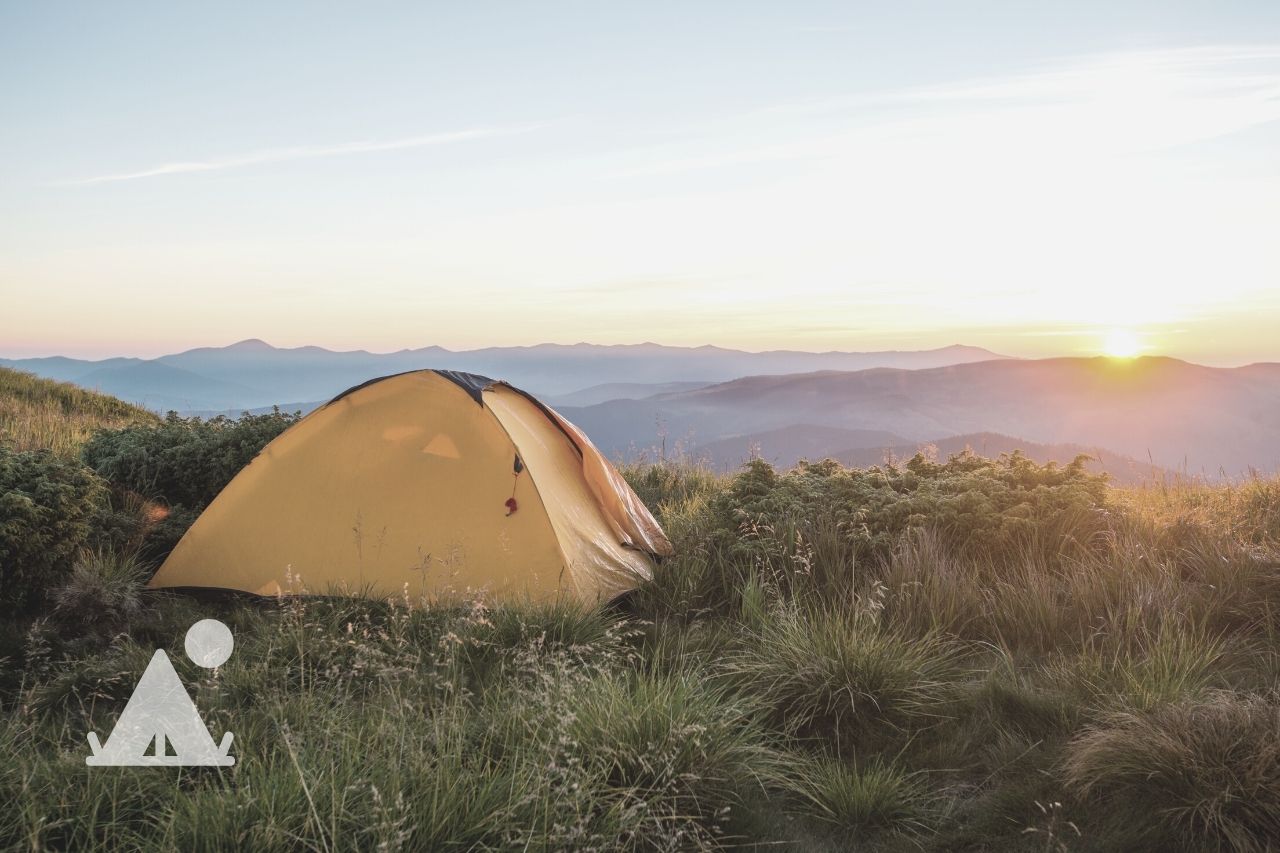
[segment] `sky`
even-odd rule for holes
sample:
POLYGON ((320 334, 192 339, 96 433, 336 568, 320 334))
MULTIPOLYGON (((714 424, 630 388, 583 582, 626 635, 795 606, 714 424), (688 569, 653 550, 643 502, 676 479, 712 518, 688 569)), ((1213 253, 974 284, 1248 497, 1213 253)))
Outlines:
POLYGON ((1280 2, 1243 2, 627 3, 0 3, 0 357, 151 355, 257 337, 278 345, 385 351, 436 344, 454 348, 558 342, 709 344, 747 349, 855 350, 918 349, 964 343, 1028 358, 1125 350, 1227 365, 1280 358, 1280 2))

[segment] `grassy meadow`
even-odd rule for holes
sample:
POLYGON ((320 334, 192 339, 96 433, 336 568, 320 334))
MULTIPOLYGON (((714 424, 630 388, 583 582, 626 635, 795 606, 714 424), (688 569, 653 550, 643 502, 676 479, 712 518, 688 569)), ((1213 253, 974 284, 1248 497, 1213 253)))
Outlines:
POLYGON ((91 392, 68 383, 53 382, 22 371, 0 368, 0 434, 17 450, 48 449, 60 454, 74 454, 96 429, 121 427, 131 424, 155 424, 160 420, 153 413, 110 396, 91 392))
MULTIPOLYGON (((926 459, 859 471, 823 461, 784 472, 755 461, 730 477, 675 463, 629 466, 624 472, 678 547, 652 580, 614 608, 461 600, 444 604, 340 598, 202 601, 140 589, 158 556, 156 509, 189 520, 243 459, 288 420, 209 424, 139 419, 101 431, 80 453, 100 510, 85 522, 76 556, 50 566, 38 603, 0 614, 0 849, 345 850, 684 850, 953 851, 1276 850, 1280 836, 1280 479, 1216 486, 1190 481, 1116 490, 1081 466, 1040 466, 1022 457, 926 459), (234 768, 86 768, 87 730, 106 736, 156 646, 168 650, 215 736, 234 731, 234 768), (196 619, 217 615, 234 629, 237 651, 223 668, 200 671, 182 655, 182 634, 196 619), (169 476, 198 466, 201 481, 169 476)), ((37 463, 30 443, 57 430, 17 436, 7 420, 8 455, 24 472, 37 463)))

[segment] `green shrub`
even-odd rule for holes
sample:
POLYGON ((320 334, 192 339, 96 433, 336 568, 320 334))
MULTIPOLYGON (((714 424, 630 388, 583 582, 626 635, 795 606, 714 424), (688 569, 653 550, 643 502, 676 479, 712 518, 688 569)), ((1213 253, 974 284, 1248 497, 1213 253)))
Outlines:
POLYGON ((158 566, 167 557, 199 516, 199 511, 178 505, 171 507, 145 528, 145 536, 139 547, 139 558, 158 566))
POLYGON ((82 459, 113 486, 110 504, 101 515, 97 542, 116 551, 136 551, 142 560, 158 564, 166 558, 206 505, 269 443, 297 420, 297 416, 276 412, 264 415, 247 415, 235 420, 219 417, 211 419, 181 418, 172 413, 162 422, 99 431, 82 447, 82 459), (158 501, 165 506, 157 507, 149 501, 158 501))
POLYGON ((66 578, 78 553, 90 540, 106 489, 99 479, 81 463, 57 457, 49 451, 14 452, 0 445, 0 614, 7 615, 28 611, 42 602, 48 590, 66 578))
MULTIPOLYGON (((925 527, 937 530, 945 544, 960 556, 991 556, 1040 540, 1056 549, 1066 533, 1064 522, 1101 510, 1106 504, 1105 477, 1087 473, 1085 456, 1062 468, 1054 463, 1039 465, 1018 452, 993 461, 966 452, 939 464, 918 455, 901 467, 848 469, 831 460, 802 464, 782 475, 761 460, 752 461, 724 493, 718 507, 723 529, 739 531, 745 522, 779 531, 787 529, 813 530, 818 519, 832 519, 861 556, 887 557, 904 531, 925 527)), ((1072 523, 1069 536, 1080 538, 1082 525, 1072 523)))
POLYGON ((245 415, 235 420, 220 416, 212 419, 182 418, 171 412, 160 425, 140 425, 98 432, 83 446, 82 457, 95 471, 114 485, 166 503, 198 510, 209 504, 234 476, 272 440, 297 421, 297 416, 276 411, 262 415, 245 415))
POLYGON ((736 607, 736 595, 751 575, 784 596, 814 591, 830 600, 845 600, 858 585, 857 566, 879 570, 909 531, 930 531, 947 554, 957 558, 1010 560, 1034 553, 1052 561, 1104 548, 1108 521, 1105 477, 1086 472, 1084 456, 1067 466, 1039 465, 1017 452, 994 461, 965 453, 938 464, 918 455, 901 467, 849 469, 832 460, 802 464, 782 474, 761 460, 752 461, 709 501, 712 522, 705 537, 709 566, 700 595, 706 606, 736 607))

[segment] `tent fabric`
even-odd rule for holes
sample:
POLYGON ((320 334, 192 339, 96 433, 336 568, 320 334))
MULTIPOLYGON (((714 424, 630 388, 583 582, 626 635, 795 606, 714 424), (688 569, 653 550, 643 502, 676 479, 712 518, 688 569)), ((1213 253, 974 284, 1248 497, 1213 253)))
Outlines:
POLYGON ((654 558, 672 553, 670 544, 640 499, 578 429, 530 396, 506 384, 470 374, 425 370, 381 378, 344 392, 272 441, 203 512, 150 582, 153 588, 212 587, 262 594, 351 592, 431 600, 450 595, 480 593, 500 598, 610 600, 650 577, 654 558))
POLYGON ((656 557, 672 556, 674 549, 661 528, 647 508, 622 477, 580 429, 531 395, 505 383, 498 383, 523 396, 540 409, 546 417, 553 421, 577 449, 582 461, 583 473, 596 500, 626 544, 643 550, 656 557))
POLYGON ((567 580, 577 586, 578 598, 592 599, 592 586, 601 586, 611 591, 611 597, 635 586, 633 578, 650 576, 651 556, 630 547, 628 542, 618 534, 609 517, 596 500, 583 474, 583 462, 577 450, 555 426, 549 424, 545 415, 526 398, 499 384, 485 391, 485 403, 497 416, 520 451, 522 460, 538 491, 568 567, 567 580))
POLYGON ((673 555, 673 547, 658 523, 643 503, 613 466, 609 463, 581 430, 552 410, 550 415, 578 446, 582 454, 583 473, 597 502, 624 537, 628 544, 659 557, 673 555))

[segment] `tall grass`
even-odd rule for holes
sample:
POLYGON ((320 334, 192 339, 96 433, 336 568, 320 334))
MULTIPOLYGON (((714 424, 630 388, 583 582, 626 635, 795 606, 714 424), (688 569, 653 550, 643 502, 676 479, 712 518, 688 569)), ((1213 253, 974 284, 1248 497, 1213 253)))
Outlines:
MULTIPOLYGON (((1275 737, 1260 719, 1280 680, 1280 528, 1276 521, 1280 480, 1262 478, 1220 487, 1189 481, 1097 493, 1039 517, 1008 500, 986 505, 980 527, 999 531, 1001 513, 1010 513, 1019 535, 994 538, 1000 547, 967 548, 954 525, 907 524, 884 552, 859 550, 883 529, 870 502, 850 526, 830 500, 813 500, 806 487, 752 472, 707 483, 658 508, 690 537, 641 600, 674 637, 653 646, 664 660, 691 653, 712 658, 731 683, 765 700, 769 722, 801 749, 825 755, 794 788, 817 821, 852 827, 859 809, 834 802, 858 802, 861 767, 881 767, 929 788, 933 808, 920 810, 898 830, 928 827, 914 843, 937 849, 1157 849, 1174 837, 1184 849, 1267 849, 1275 830, 1257 817, 1272 809, 1269 783, 1249 749, 1268 757, 1275 737), (1182 788, 1157 781, 1174 764, 1147 727, 1181 721, 1187 751, 1226 746, 1223 705, 1250 707, 1235 749, 1220 749, 1216 766, 1182 788), (739 497, 758 514, 740 514, 732 537, 713 513, 739 497), (1132 772, 1099 758, 1104 742, 1108 749, 1132 748, 1132 772), (1229 809, 1212 787, 1228 777, 1237 802, 1229 809), (724 628, 679 627, 691 611, 724 628), (1152 817, 1145 823, 1125 820, 1138 803, 1152 817), (1220 711, 1187 712, 1206 704, 1220 711), (1165 829, 1151 835, 1138 825, 1165 829)), ((967 487, 958 481, 944 491, 960 494, 967 487)))
POLYGON ((1147 711, 1118 711, 1080 733, 1068 746, 1063 765, 1066 783, 1091 799, 1106 797, 1113 812, 1128 810, 1128 821, 1118 829, 1139 843, 1170 849, 1270 850, 1280 835, 1280 702, 1275 695, 1254 695, 1220 692, 1204 697, 1159 705, 1147 711))
POLYGON ((432 606, 351 598, 296 598, 273 603, 212 602, 142 593, 133 540, 82 559, 46 614, 0 633, 0 745, 11 765, 0 777, 0 849, 543 850, 819 849, 824 850, 1268 850, 1280 834, 1280 619, 1280 548, 1275 479, 1218 487, 1192 482, 1107 490, 1080 472, 966 458, 870 472, 812 465, 790 475, 754 466, 731 478, 668 462, 625 472, 664 524, 678 550, 623 607, 464 601, 432 606), (116 771, 84 767, 85 731, 107 732, 156 646, 167 647, 215 735, 234 731, 238 764, 230 769, 116 771), (212 614, 232 625, 238 643, 231 661, 212 673, 184 663, 181 635, 194 620, 212 614))
POLYGON ((928 829, 933 805, 927 786, 923 780, 904 771, 901 767, 876 761, 861 767, 838 761, 816 760, 799 770, 797 783, 798 801, 820 821, 831 824, 837 831, 849 837, 870 836, 885 830, 907 835, 916 835, 928 829))
MULTIPOLYGON (((24 805, 0 816, 0 844, 38 847, 141 847, 290 849, 591 848, 705 845, 746 788, 773 777, 775 756, 748 703, 692 679, 638 674, 627 664, 628 646, 602 614, 571 608, 529 608, 519 620, 493 622, 484 608, 415 613, 376 602, 296 600, 282 607, 225 614, 236 627, 237 651, 225 668, 209 674, 180 663, 212 728, 235 730, 240 760, 231 771, 87 772, 82 763, 85 730, 105 731, 150 651, 127 636, 20 691, 6 715, 3 737, 24 743, 2 785, 8 801, 24 805)), ((164 618, 168 602, 161 601, 141 621, 164 618)), ((173 660, 181 662, 180 635, 167 644, 173 660)))
POLYGON ((24 372, 0 367, 0 440, 18 451, 48 449, 62 455, 74 455, 96 429, 158 423, 160 419, 151 412, 113 397, 85 390, 71 384, 52 381, 24 372))
POLYGON ((780 607, 754 625, 746 627, 738 649, 726 657, 723 669, 748 693, 760 697, 786 731, 796 735, 825 738, 838 751, 855 751, 887 733, 903 733, 938 721, 960 676, 958 646, 936 634, 914 636, 880 622, 874 613, 849 613, 827 609, 806 609, 795 605, 780 607))

